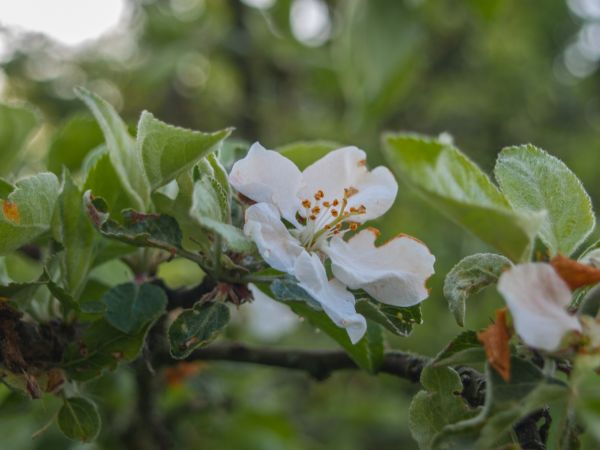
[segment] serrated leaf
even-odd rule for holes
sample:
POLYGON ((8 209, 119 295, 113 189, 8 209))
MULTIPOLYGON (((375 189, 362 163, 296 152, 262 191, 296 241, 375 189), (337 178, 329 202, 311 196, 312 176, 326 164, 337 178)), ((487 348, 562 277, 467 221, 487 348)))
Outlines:
POLYGON ((467 256, 455 265, 445 278, 443 292, 448 302, 450 311, 452 312, 456 321, 460 326, 464 326, 465 315, 466 311, 466 300, 486 287, 496 282, 503 271, 511 266, 511 261, 500 255, 486 253, 467 256))
POLYGON ((469 330, 461 333, 449 342, 449 344, 432 360, 432 365, 438 366, 447 365, 458 365, 485 361, 485 354, 482 346, 477 337, 477 333, 469 330))
POLYGON ((318 302, 310 297, 295 281, 288 279, 278 279, 271 283, 270 288, 263 285, 257 285, 261 290, 271 297, 290 307, 294 313, 306 319, 309 323, 327 334, 343 348, 359 367, 371 373, 377 372, 383 356, 383 346, 380 328, 376 328, 374 323, 368 323, 367 333, 358 343, 352 344, 345 329, 338 326, 329 318, 321 308, 318 302))
POLYGON ((384 304, 376 301, 370 298, 358 298, 356 305, 356 311, 372 321, 378 323, 391 332, 399 336, 408 336, 412 331, 413 325, 422 323, 420 304, 409 307, 400 307, 384 304))
POLYGON ((508 202, 486 174, 461 152, 451 145, 432 138, 407 134, 389 134, 384 137, 384 151, 391 168, 405 181, 442 213, 500 251, 513 260, 522 260, 531 250, 532 242, 541 224, 543 214, 539 213, 513 211, 508 202))
POLYGON ((65 353, 63 366, 69 373, 70 378, 81 381, 91 380, 99 376, 106 370, 113 371, 121 361, 130 362, 136 359, 142 348, 152 323, 148 324, 137 335, 129 335, 115 328, 104 319, 99 319, 92 323, 84 332, 83 336, 68 347, 65 353))
POLYGON ((144 111, 140 118, 137 135, 137 146, 152 189, 155 189, 168 183, 197 163, 200 159, 216 149, 217 145, 231 134, 232 129, 226 129, 211 133, 188 130, 167 124, 155 118, 151 113, 144 111))
POLYGON ((149 284, 126 283, 114 287, 105 293, 101 300, 106 306, 106 311, 105 318, 110 324, 119 330, 130 335, 138 334, 144 327, 158 319, 166 311, 167 298, 163 290, 156 286, 149 284))
POLYGON ((73 116, 63 123, 53 138, 48 151, 47 162, 48 160, 48 169, 57 175, 60 175, 64 167, 73 172, 79 170, 87 154, 103 142, 103 134, 96 121, 89 115, 78 114, 73 116))
POLYGON ((39 126, 39 115, 36 110, 24 105, 19 106, 13 105, 0 104, 0 158, 3 162, 0 166, 0 175, 10 174, 16 155, 20 152, 32 133, 39 126))
POLYGON ((244 235, 242 230, 228 223, 229 217, 227 192, 218 182, 214 177, 208 176, 204 176, 195 182, 192 197, 192 205, 190 210, 190 214, 197 222, 202 227, 221 236, 229 249, 236 252, 245 253, 252 252, 255 248, 253 242, 244 235))
POLYGON ((101 419, 95 404, 86 398, 80 397, 72 397, 74 398, 65 399, 63 405, 58 412, 57 421, 60 430, 69 438, 76 441, 85 442, 90 442, 96 439, 101 429, 101 419))
POLYGON ((125 124, 113 107, 99 96, 83 88, 76 88, 76 95, 88 106, 103 132, 110 159, 119 178, 135 208, 143 211, 149 202, 150 188, 144 169, 140 155, 136 150, 135 142, 129 133, 125 124))
POLYGON ((428 366, 423 369, 421 376, 421 384, 426 389, 418 392, 411 402, 409 409, 409 426, 412 436, 418 443, 420 449, 430 449, 436 436, 446 426, 472 417, 475 413, 459 395, 463 388, 459 375, 454 369, 447 367, 438 367, 428 366))
POLYGON ((59 182, 55 175, 50 173, 40 173, 17 182, 14 189, 5 200, 0 200, 2 207, 0 214, 0 255, 4 255, 31 241, 50 229, 51 222, 59 192, 59 182))
POLYGON ((568 255, 572 254, 591 232, 595 225, 595 217, 589 196, 578 178, 563 162, 533 145, 504 148, 498 157, 494 171, 497 180, 504 194, 515 210, 527 213, 538 211, 546 211, 539 234, 542 240, 548 247, 552 254, 560 253, 568 255))
POLYGON ((83 194, 66 169, 63 173, 63 182, 62 191, 57 202, 58 218, 58 229, 56 234, 63 247, 63 251, 60 256, 65 285, 71 295, 77 298, 81 292, 87 279, 87 275, 92 266, 95 256, 95 248, 98 237, 84 210, 83 194))
POLYGON ((183 359, 190 355, 194 350, 207 344, 214 340, 217 336, 228 323, 230 319, 230 315, 228 307, 221 303, 198 303, 194 308, 183 311, 171 325, 168 331, 171 355, 177 359, 183 359))

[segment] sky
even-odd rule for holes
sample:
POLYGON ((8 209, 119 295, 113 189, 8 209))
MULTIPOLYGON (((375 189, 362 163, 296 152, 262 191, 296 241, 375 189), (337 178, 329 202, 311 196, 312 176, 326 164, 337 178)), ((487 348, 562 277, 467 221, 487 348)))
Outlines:
POLYGON ((124 13, 125 7, 125 0, 0 0, 0 26, 15 30, 44 33, 65 46, 77 46, 88 40, 94 39, 109 31, 117 26, 124 13))

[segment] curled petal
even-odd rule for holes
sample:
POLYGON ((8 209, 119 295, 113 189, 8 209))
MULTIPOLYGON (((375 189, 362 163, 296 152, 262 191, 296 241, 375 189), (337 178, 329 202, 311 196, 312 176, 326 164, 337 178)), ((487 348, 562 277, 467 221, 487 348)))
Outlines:
POLYGON ((294 267, 296 258, 304 251, 298 242, 288 231, 280 219, 278 211, 273 205, 266 203, 258 203, 249 207, 246 212, 246 222, 244 228, 244 233, 252 239, 256 244, 260 254, 267 263, 274 268, 292 274, 294 273, 294 267))
POLYGON ((304 252, 297 259, 295 267, 295 275, 304 289, 320 304, 324 311, 334 323, 340 327, 345 328, 353 345, 362 338, 366 331, 366 319, 355 311, 355 297, 340 283, 336 279, 328 280, 325 268, 317 255, 304 252))
POLYGON ((515 266, 503 273, 498 281, 498 290, 503 296, 512 314, 516 331, 528 346, 552 352, 558 348, 563 337, 567 332, 572 330, 581 331, 581 325, 576 317, 569 314, 566 309, 571 300, 571 292, 566 284, 549 264, 543 263, 528 263, 515 266))
POLYGON ((274 204, 278 208, 281 216, 295 224, 295 215, 300 203, 297 195, 301 182, 301 173, 294 163, 277 152, 265 149, 261 144, 255 143, 251 147, 246 157, 236 162, 232 168, 229 178, 231 185, 240 193, 258 203, 262 202, 274 204))
POLYGON ((377 237, 377 231, 369 228, 361 231, 346 242, 341 237, 334 237, 325 251, 332 261, 332 270, 335 277, 352 289, 363 289, 376 299, 384 303, 397 306, 409 306, 419 303, 428 297, 428 290, 425 285, 426 280, 433 274, 435 258, 424 244, 417 240, 408 236, 401 235, 378 247, 374 244, 377 237))
POLYGON ((365 212, 356 216, 351 220, 362 223, 381 216, 391 207, 395 199, 398 188, 397 182, 389 169, 381 166, 369 171, 366 166, 366 155, 364 151, 354 147, 344 147, 331 152, 305 169, 302 175, 303 184, 300 193, 301 198, 311 199, 313 195, 321 190, 324 194, 324 200, 331 202, 336 198, 341 202, 344 197, 345 189, 350 189, 351 194, 348 200, 347 212, 350 208, 359 209, 364 206, 365 212))

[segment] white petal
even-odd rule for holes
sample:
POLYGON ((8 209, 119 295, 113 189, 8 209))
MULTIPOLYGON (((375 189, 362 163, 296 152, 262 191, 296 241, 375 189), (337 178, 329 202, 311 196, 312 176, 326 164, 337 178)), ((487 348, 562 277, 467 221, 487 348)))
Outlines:
POLYGON ((374 245, 378 231, 371 229, 364 229, 347 241, 335 236, 324 250, 332 261, 332 270, 335 277, 352 289, 363 289, 376 299, 384 303, 399 306, 410 306, 418 303, 428 297, 428 291, 425 285, 426 280, 435 272, 433 266, 435 258, 424 244, 417 240, 408 236, 401 235, 378 247, 374 245))
POLYGON ((319 302, 324 311, 334 323, 340 327, 345 328, 353 344, 359 341, 366 331, 366 319, 355 311, 355 300, 352 294, 340 283, 336 280, 328 280, 324 265, 316 254, 309 255, 307 252, 303 252, 296 261, 295 274, 301 285, 313 298, 319 302))
POLYGON ((258 203, 249 207, 246 212, 246 221, 243 232, 255 242, 262 257, 271 267, 289 273, 293 275, 296 258, 304 251, 298 242, 289 232, 281 221, 278 211, 273 205, 266 203, 258 203))
POLYGON ((247 304, 240 308, 247 318, 250 331, 259 338, 268 341, 274 341, 293 331, 300 323, 298 316, 291 311, 288 307, 278 302, 271 298, 254 285, 250 283, 249 288, 253 295, 254 299, 251 303, 247 304))
POLYGON ((317 191, 322 190, 325 195, 324 200, 332 201, 335 199, 342 200, 345 188, 353 188, 359 191, 349 198, 348 208, 364 205, 367 209, 365 214, 355 216, 355 221, 361 223, 381 216, 391 207, 395 199, 399 187, 390 170, 382 166, 376 168, 372 171, 368 171, 366 167, 366 155, 364 151, 354 147, 344 147, 331 152, 305 169, 302 175, 303 184, 300 193, 301 199, 311 199, 317 191))
POLYGON ((281 215, 288 220, 295 223, 295 215, 299 207, 299 200, 297 195, 301 181, 301 173, 294 163, 277 152, 271 150, 267 150, 258 143, 254 143, 251 147, 246 157, 236 162, 232 168, 229 178, 231 185, 239 192, 254 201, 274 204, 279 210, 281 215))
POLYGON ((552 351, 558 348, 563 337, 568 331, 574 330, 581 331, 581 326, 576 317, 567 313, 566 308, 571 300, 571 293, 567 285, 550 265, 545 263, 528 263, 515 266, 502 274, 498 283, 498 290, 503 296, 512 314, 516 331, 527 345, 543 350, 552 351))

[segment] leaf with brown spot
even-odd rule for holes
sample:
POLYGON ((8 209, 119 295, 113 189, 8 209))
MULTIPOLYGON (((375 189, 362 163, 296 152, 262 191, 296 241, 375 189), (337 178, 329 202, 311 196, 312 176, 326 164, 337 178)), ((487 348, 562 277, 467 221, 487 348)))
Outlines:
POLYGON ((17 204, 8 200, 5 200, 2 206, 4 217, 15 224, 19 224, 21 220, 19 210, 17 204))
POLYGON ((562 255, 557 255, 550 262, 554 269, 573 291, 574 290, 583 286, 595 284, 600 282, 600 269, 587 265, 578 262, 562 255))
POLYGON ((507 326, 506 315, 506 308, 496 310, 496 321, 483 331, 477 333, 478 340, 483 344, 487 358, 490 364, 507 383, 510 379, 510 349, 509 345, 510 333, 507 326))

